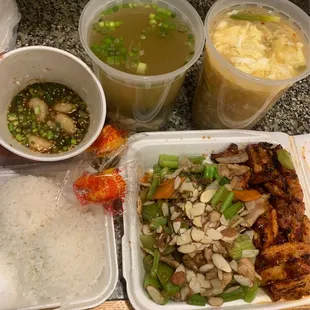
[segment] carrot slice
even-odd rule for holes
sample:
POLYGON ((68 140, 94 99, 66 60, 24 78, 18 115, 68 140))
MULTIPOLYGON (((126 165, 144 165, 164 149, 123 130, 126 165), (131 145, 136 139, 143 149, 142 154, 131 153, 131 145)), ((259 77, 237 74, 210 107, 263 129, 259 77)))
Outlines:
POLYGON ((168 179, 157 187, 154 194, 153 198, 158 200, 161 199, 169 199, 173 196, 175 191, 174 187, 174 183, 175 179, 168 179))
POLYGON ((145 173, 141 179, 140 180, 141 183, 149 183, 151 178, 149 174, 145 173))
POLYGON ((255 190, 237 190, 233 191, 236 199, 239 200, 243 202, 247 202, 255 200, 261 197, 261 193, 255 190))

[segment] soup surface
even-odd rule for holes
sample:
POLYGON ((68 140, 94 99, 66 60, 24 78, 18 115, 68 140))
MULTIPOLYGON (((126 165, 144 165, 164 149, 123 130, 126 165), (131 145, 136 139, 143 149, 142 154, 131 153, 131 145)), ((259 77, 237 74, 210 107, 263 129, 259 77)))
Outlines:
POLYGON ((194 36, 190 33, 189 28, 176 14, 169 10, 154 5, 143 3, 129 3, 115 6, 101 13, 97 21, 93 26, 90 37, 90 45, 92 50, 98 58, 109 65, 121 71, 133 74, 146 75, 157 75, 171 72, 181 67, 192 58, 194 51, 194 36))
POLYGON ((13 137, 23 145, 35 151, 49 153, 59 153, 68 151, 80 143, 86 135, 89 125, 90 119, 87 106, 77 93, 63 85, 55 83, 37 83, 29 86, 16 95, 9 106, 7 117, 7 121, 8 127, 13 137))
POLYGON ((262 8, 253 8, 249 7, 247 8, 223 13, 219 15, 210 31, 210 35, 213 43, 219 53, 238 69, 244 72, 260 78, 279 80, 292 78, 302 73, 306 68, 306 44, 301 32, 294 27, 286 18, 273 13, 266 9, 262 8))

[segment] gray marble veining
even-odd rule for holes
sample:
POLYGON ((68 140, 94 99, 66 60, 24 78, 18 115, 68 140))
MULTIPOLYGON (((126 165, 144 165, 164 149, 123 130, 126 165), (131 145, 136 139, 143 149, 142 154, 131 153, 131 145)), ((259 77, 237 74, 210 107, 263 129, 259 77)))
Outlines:
MULTIPOLYGON (((78 29, 79 16, 88 0, 17 0, 18 5, 22 16, 18 30, 17 47, 33 45, 44 45, 56 47, 67 51, 77 56, 83 60, 89 65, 91 65, 90 59, 85 53, 79 40, 78 29)), ((306 133, 310 133, 310 76, 297 83, 286 92, 279 101, 267 114, 254 129, 264 131, 281 131, 293 135, 306 133)), ((181 91, 176 107, 171 113, 164 130, 184 130, 195 129, 191 123, 191 105, 201 64, 201 59, 188 73, 184 86, 181 91)), ((120 273, 120 279, 117 287, 110 299, 121 299, 126 297, 125 282, 122 278, 121 259, 121 239, 123 232, 121 218, 116 218, 115 223, 116 237, 119 257, 120 273)), ((202 18, 204 19, 209 8, 214 2, 214 0, 189 0, 199 13, 202 18)), ((309 14, 309 0, 294 0, 294 2, 301 7, 309 14)))

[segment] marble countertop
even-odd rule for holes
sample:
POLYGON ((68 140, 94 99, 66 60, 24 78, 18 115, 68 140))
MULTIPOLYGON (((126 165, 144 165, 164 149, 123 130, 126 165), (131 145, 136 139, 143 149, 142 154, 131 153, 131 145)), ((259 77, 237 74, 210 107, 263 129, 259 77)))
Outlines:
MULTIPOLYGON (((89 65, 91 65, 90 59, 85 53, 79 40, 78 29, 79 16, 88 0, 17 0, 22 17, 18 28, 17 47, 35 45, 43 45, 56 47, 67 51, 77 56, 83 60, 89 65)), ((310 75, 290 88, 260 122, 254 129, 262 131, 281 131, 293 135, 310 133, 310 75)), ((178 99, 176 108, 172 111, 165 129, 168 130, 186 130, 195 129, 191 123, 191 105, 197 81, 198 72, 201 64, 201 59, 190 71, 187 77, 178 99)), ((214 2, 214 0, 188 0, 197 10, 202 18, 204 19, 209 8, 214 2)), ((115 221, 115 228, 118 247, 120 270, 121 275, 121 251, 120 242, 122 234, 122 219, 118 217, 115 221)), ((119 283, 111 299, 121 299, 126 297, 125 282, 121 277, 119 283)), ((301 7, 309 14, 309 0, 294 0, 294 2, 301 7)))

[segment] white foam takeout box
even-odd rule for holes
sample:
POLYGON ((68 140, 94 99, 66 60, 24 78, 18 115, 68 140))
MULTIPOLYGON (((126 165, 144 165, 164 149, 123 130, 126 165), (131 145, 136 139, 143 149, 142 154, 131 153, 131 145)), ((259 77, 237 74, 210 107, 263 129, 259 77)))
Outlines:
MULTIPOLYGON (((104 265, 103 270, 96 284, 88 292, 70 300, 60 302, 49 299, 43 299, 37 300, 33 303, 26 299, 20 297, 12 301, 5 300, 6 296, 1 294, 1 283, 0 286, 0 310, 29 310, 50 309, 73 310, 79 310, 91 308, 99 305, 108 299, 113 292, 116 286, 118 278, 118 268, 114 230, 113 216, 104 212, 103 208, 96 206, 91 206, 91 211, 94 215, 102 236, 104 255, 104 265)), ((38 163, 32 163, 29 161, 15 158, 9 162, 15 165, 7 166, 1 166, 6 161, 5 158, 0 158, 0 181, 4 181, 10 178, 20 175, 31 175, 48 177, 63 182, 63 189, 67 186, 72 188, 72 183, 68 179, 73 179, 83 172, 82 168, 74 170, 74 176, 69 171, 70 167, 75 167, 72 164, 72 160, 63 162, 50 164, 38 163)))
MULTIPOLYGON (((138 183, 138 170, 142 168, 135 163, 140 162, 144 171, 152 167, 158 160, 159 154, 191 155, 207 154, 222 151, 232 143, 236 143, 241 147, 251 143, 268 142, 276 145, 280 144, 291 153, 298 176, 304 192, 306 208, 306 214, 310 217, 310 135, 304 135, 292 137, 282 133, 273 133, 237 130, 216 130, 214 131, 203 131, 150 133, 130 145, 123 162, 126 176, 129 184, 126 199, 124 219, 123 256, 123 271, 127 284, 127 290, 130 301, 136 310, 148 310, 167 309, 171 310, 200 309, 204 307, 190 306, 185 303, 170 302, 165 306, 158 305, 149 298, 143 287, 144 270, 142 261, 143 255, 139 245, 140 225, 136 210, 136 202, 138 194, 138 186, 133 186, 138 183)), ((256 298, 251 304, 240 301, 225 303, 221 309, 240 310, 271 309, 275 310, 310 304, 310 297, 294 301, 281 301, 275 303, 260 289, 256 298)), ((209 305, 204 308, 211 308, 209 305)))

